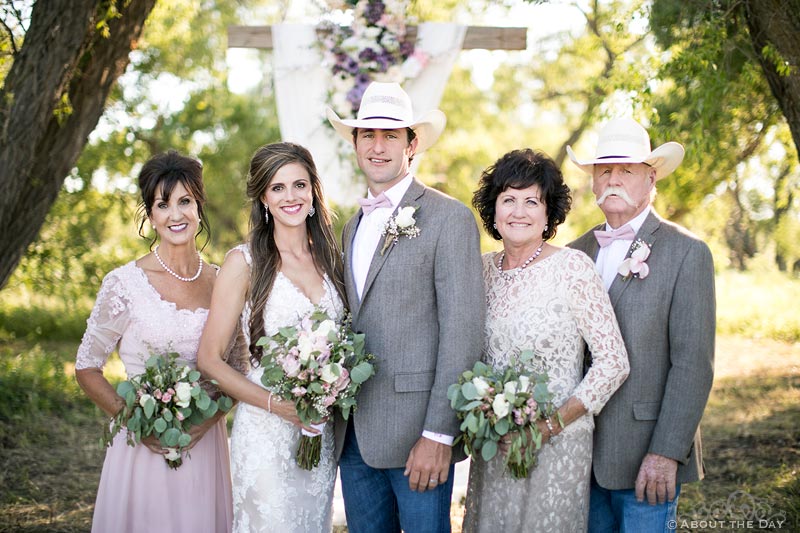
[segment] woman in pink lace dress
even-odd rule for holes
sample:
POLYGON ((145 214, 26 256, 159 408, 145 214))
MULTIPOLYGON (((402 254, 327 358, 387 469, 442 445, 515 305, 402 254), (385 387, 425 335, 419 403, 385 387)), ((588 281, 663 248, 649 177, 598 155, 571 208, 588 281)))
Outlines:
MULTIPOLYGON (((112 271, 104 279, 77 354, 76 371, 77 380, 88 396, 109 416, 115 415, 125 403, 104 376, 102 370, 108 356, 116 348, 129 376, 143 373, 146 360, 153 354, 179 353, 179 363, 195 367, 199 339, 207 317, 217 270, 204 263, 195 245, 196 235, 208 228, 202 217, 205 200, 201 163, 171 151, 153 157, 143 167, 139 176, 143 212, 140 230, 142 236, 145 222, 152 225, 158 244, 152 252, 112 271)), ((221 414, 192 430, 191 454, 176 471, 168 467, 158 441, 152 437, 133 447, 127 445, 125 431, 118 433, 106 454, 97 495, 92 532, 229 532, 232 524, 231 486, 225 417, 221 414)))
POLYGON ((593 419, 629 374, 627 354, 609 298, 590 258, 578 251, 547 244, 567 215, 572 200, 557 165, 545 154, 528 149, 509 152, 484 173, 473 201, 489 234, 503 243, 503 251, 483 255, 487 303, 486 333, 483 361, 499 369, 509 365, 509 359, 526 349, 534 350, 533 371, 546 372, 563 427, 556 416, 537 423, 544 438, 537 465, 526 479, 516 480, 504 474, 503 458, 499 455, 489 462, 473 458, 470 470, 463 532, 584 532, 587 527, 589 487, 592 452, 593 419), (592 353, 591 366, 584 375, 584 349, 587 345, 592 353))

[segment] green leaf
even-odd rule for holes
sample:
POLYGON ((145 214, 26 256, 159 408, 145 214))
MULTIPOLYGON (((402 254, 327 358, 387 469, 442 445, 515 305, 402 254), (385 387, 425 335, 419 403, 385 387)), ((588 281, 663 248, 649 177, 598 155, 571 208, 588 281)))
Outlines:
POLYGON ((466 382, 461 386, 461 390, 464 397, 468 400, 475 400, 480 398, 478 391, 474 384, 471 382, 466 382))
POLYGON ((497 453, 498 447, 496 442, 492 440, 486 440, 481 447, 481 455, 483 459, 487 462, 494 458, 497 453))
POLYGON ((323 389, 321 383, 316 381, 311 383, 307 386, 307 390, 316 394, 321 394, 323 393, 323 389))
POLYGON ((350 374, 351 381, 357 384, 362 384, 373 375, 374 371, 374 366, 370 363, 365 361, 359 364, 354 368, 352 370, 350 374))
POLYGON ((507 419, 504 418, 499 420, 495 423, 494 429, 496 433, 502 436, 508 432, 510 425, 507 419))
POLYGON ((196 403, 197 408, 201 410, 206 410, 209 406, 211 402, 210 398, 206 395, 205 396, 198 399, 196 403))
POLYGON ((181 433, 178 429, 174 428, 168 428, 164 433, 161 439, 162 443, 169 447, 173 447, 177 446, 181 433))
POLYGON ((156 401, 152 398, 148 398, 145 402, 144 407, 143 405, 144 413, 146 418, 152 418, 155 411, 156 405, 156 401))
POLYGON ((230 411, 233 405, 233 402, 231 398, 223 395, 218 398, 217 402, 218 406, 221 411, 226 412, 230 411))
POLYGON ((162 414, 163 419, 167 422, 171 422, 173 418, 173 416, 172 412, 168 410, 164 410, 162 414))
MULTIPOLYGON (((166 415, 164 418, 158 417, 154 422, 153 426, 156 432, 159 434, 163 433, 167 427, 166 415)), ((172 419, 172 415, 169 411, 165 411, 165 415, 169 414, 170 421, 172 419)))
POLYGON ((470 412, 465 419, 467 427, 471 433, 477 433, 479 428, 479 422, 478 418, 473 414, 475 413, 470 412))
POLYGON ((177 443, 178 447, 185 447, 189 445, 191 441, 191 436, 187 433, 182 433, 179 437, 177 443))
POLYGON ((196 370, 192 370, 188 375, 188 379, 190 382, 194 382, 200 380, 201 376, 200 372, 196 370))
POLYGON ((460 410, 465 411, 471 411, 476 408, 482 405, 484 403, 480 400, 474 400, 474 401, 467 403, 459 408, 460 410))
POLYGON ((132 391, 135 393, 135 388, 133 384, 129 381, 121 381, 117 386, 116 390, 118 395, 124 398, 128 395, 128 393, 132 391))

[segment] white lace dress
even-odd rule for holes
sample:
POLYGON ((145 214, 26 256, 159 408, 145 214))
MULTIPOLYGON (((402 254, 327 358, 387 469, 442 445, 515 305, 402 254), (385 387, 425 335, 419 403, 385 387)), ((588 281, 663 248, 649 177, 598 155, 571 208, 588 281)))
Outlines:
POLYGON ((527 479, 516 480, 505 474, 500 454, 488 463, 479 458, 472 460, 466 500, 466 510, 463 532, 581 532, 587 529, 590 474, 592 453, 593 415, 598 413, 627 376, 628 366, 627 354, 610 301, 591 260, 581 252, 565 248, 523 270, 517 278, 508 283, 496 270, 494 253, 484 254, 483 260, 488 309, 483 360, 497 368, 506 367, 510 356, 531 348, 536 355, 532 370, 548 372, 557 407, 574 394, 586 407, 589 413, 573 422, 540 451, 538 464, 527 479), (588 343, 593 355, 592 367, 583 375, 584 342, 588 343))
MULTIPOLYGON (((309 472, 296 466, 295 455, 301 434, 298 428, 263 408, 240 402, 236 410, 231 437, 231 467, 233 483, 234 531, 239 533, 286 532, 309 533, 332 531, 332 504, 336 470, 334 455, 333 424, 329 422, 324 429, 320 464, 309 472)), ((301 318, 313 309, 314 304, 292 284, 287 277, 280 272, 276 278, 265 308, 264 318, 266 335, 273 335, 281 327, 298 324, 301 318)), ((325 292, 319 305, 331 315, 341 319, 345 308, 333 285, 325 276, 325 292)), ((263 367, 249 369, 247 378, 260 386, 263 367)), ((252 261, 248 248, 243 244, 233 249, 242 252, 248 264, 252 261)), ((244 331, 248 332, 249 308, 245 307, 242 318, 244 331)))
MULTIPOLYGON (((128 447, 124 430, 117 434, 105 457, 93 517, 92 532, 145 532, 155 530, 178 532, 205 532, 214 533, 230 531, 232 519, 231 484, 226 426, 224 416, 196 444, 177 470, 170 469, 162 456, 152 452, 143 445, 128 447)), ((179 362, 194 368, 200 336, 208 315, 208 309, 178 309, 174 303, 164 300, 150 283, 144 271, 131 262, 110 272, 104 279, 77 354, 76 369, 102 368, 111 352, 117 349, 128 376, 141 374, 149 357, 154 354, 179 353, 179 362)))

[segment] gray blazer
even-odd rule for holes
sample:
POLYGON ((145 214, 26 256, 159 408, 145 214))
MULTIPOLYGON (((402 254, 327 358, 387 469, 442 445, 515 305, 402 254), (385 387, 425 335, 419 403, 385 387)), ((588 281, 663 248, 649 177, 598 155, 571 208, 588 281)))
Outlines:
MULTIPOLYGON (((354 330, 365 333, 367 350, 376 356, 376 374, 362 386, 358 399, 358 408, 352 416, 361 454, 366 463, 375 468, 396 468, 405 466, 410 451, 424 430, 457 436, 459 424, 447 398, 447 387, 480 358, 484 331, 485 307, 478 229, 471 211, 460 202, 426 186, 414 179, 398 207, 417 206, 415 220, 422 233, 413 240, 403 235, 382 256, 383 237, 375 251, 361 298, 357 294, 352 272, 352 242, 361 217, 361 210, 345 226, 342 237, 345 262, 345 284, 354 330)), ((339 416, 336 421, 336 457, 340 455, 347 425, 339 416)), ((453 448, 453 461, 464 459, 460 445, 453 448)))
MULTIPOLYGON (((608 291, 629 356, 631 374, 596 418, 593 459, 593 471, 600 486, 613 490, 634 488, 641 461, 648 452, 678 460, 677 479, 679 483, 700 480, 703 476, 703 469, 699 425, 712 384, 715 337, 715 304, 713 260, 709 249, 703 242, 683 228, 667 221, 651 211, 635 238, 650 244, 651 252, 646 262, 651 270, 645 279, 616 277, 608 291)), ((569 245, 596 260, 600 246, 590 230, 569 245)))

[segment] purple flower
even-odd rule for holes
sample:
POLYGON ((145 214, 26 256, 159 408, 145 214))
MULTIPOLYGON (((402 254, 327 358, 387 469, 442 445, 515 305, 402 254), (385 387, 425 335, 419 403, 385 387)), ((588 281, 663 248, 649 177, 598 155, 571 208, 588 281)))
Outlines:
POLYGON ((385 6, 381 0, 376 0, 374 1, 370 1, 366 9, 364 14, 365 18, 370 25, 376 25, 383 15, 385 10, 385 6))

